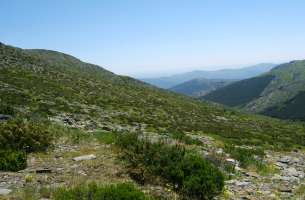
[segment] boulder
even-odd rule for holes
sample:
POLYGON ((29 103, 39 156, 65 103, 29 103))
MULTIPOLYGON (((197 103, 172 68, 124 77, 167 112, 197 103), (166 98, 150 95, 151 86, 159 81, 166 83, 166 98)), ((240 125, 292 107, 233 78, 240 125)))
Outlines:
POLYGON ((292 159, 292 158, 288 156, 285 156, 281 157, 278 161, 278 162, 286 164, 290 164, 289 163, 292 159))
POLYGON ((4 188, 0 188, 0 195, 7 195, 11 193, 12 191, 12 190, 4 188))
POLYGON ((8 115, 6 115, 0 114, 0 121, 6 121, 12 119, 12 116, 8 115))
POLYGON ((288 176, 291 176, 298 177, 299 175, 298 171, 294 168, 292 167, 290 167, 286 169, 285 172, 288 176))
POLYGON ((75 157, 74 156, 73 161, 78 161, 91 160, 96 159, 96 156, 92 154, 88 155, 85 155, 77 157, 75 157))

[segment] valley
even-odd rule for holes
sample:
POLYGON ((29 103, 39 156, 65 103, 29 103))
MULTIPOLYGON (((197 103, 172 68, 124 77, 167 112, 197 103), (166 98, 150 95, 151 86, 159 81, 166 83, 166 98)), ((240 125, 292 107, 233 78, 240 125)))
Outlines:
MULTIPOLYGON (((290 122, 264 116, 244 113, 219 105, 202 101, 157 88, 129 77, 119 76, 98 66, 83 62, 72 56, 58 52, 46 50, 28 50, 0 44, 0 113, 2 117, 0 123, 0 150, 10 156, 0 161, 0 167, 11 170, 0 170, 0 199, 64 199, 76 194, 88 195, 86 185, 94 182, 102 185, 128 183, 136 189, 122 190, 133 199, 299 199, 304 198, 304 167, 305 125, 300 122, 290 122), (209 181, 198 181, 198 176, 209 181), (126 138, 131 133, 131 139, 126 138)), ((102 195, 103 190, 93 195, 102 195)))

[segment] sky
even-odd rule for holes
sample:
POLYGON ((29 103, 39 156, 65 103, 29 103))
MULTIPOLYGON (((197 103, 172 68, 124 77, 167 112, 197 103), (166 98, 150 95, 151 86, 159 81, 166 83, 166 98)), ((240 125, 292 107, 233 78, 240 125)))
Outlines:
POLYGON ((38 0, 0 0, 0 42, 23 48, 32 48, 49 49, 67 53, 79 58, 84 61, 97 64, 115 73, 140 77, 145 77, 179 73, 194 70, 213 70, 223 68, 231 68, 266 62, 272 62, 279 63, 299 59, 305 59, 305 0, 156 0, 38 0))

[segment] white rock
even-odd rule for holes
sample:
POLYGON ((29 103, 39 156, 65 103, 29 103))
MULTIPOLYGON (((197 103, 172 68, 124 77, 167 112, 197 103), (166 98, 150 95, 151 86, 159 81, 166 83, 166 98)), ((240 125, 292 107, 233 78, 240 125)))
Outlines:
POLYGON ((288 167, 290 168, 286 169, 286 174, 290 176, 298 177, 299 175, 298 171, 294 168, 292 167, 288 167))
POLYGON ((231 158, 227 158, 226 161, 233 164, 238 164, 238 160, 237 162, 236 160, 231 158))
POLYGON ((250 182, 242 181, 238 181, 234 184, 237 186, 242 187, 252 184, 250 182))
POLYGON ((223 153, 223 149, 221 148, 220 148, 215 152, 218 154, 222 154, 223 153))
POLYGON ((287 156, 285 156, 281 157, 278 161, 278 162, 287 164, 291 161, 291 157, 287 156))
POLYGON ((7 195, 11 193, 12 191, 13 190, 2 188, 0 188, 0 195, 7 195))
POLYGON ((96 156, 92 154, 88 155, 85 155, 77 157, 74 157, 73 159, 74 161, 78 161, 91 160, 96 159, 96 156))

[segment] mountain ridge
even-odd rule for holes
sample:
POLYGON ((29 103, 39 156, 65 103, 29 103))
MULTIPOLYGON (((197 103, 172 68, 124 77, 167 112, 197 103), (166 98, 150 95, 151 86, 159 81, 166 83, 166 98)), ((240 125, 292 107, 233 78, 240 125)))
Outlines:
MULTIPOLYGON (((297 61, 293 61, 279 65, 266 74, 234 83, 218 90, 216 90, 201 98, 230 106, 237 107, 249 112, 264 114, 285 119, 297 119, 294 117, 291 118, 285 114, 286 117, 280 117, 281 109, 285 109, 293 99, 296 101, 295 97, 299 95, 297 98, 302 98, 301 92, 305 90, 305 60, 299 60, 297 61), (260 84, 258 80, 267 80, 269 76, 274 78, 261 87, 259 91, 255 94, 247 88, 254 84, 260 84), (239 102, 240 98, 245 95, 251 95, 254 97, 243 102, 239 102), (278 109, 278 114, 274 113, 278 109), (228 95, 233 94, 235 95, 228 95)), ((300 111, 305 107, 299 104, 300 111)))
POLYGON ((267 63, 263 63, 259 64, 247 67, 234 69, 223 69, 212 71, 198 70, 170 76, 166 77, 155 78, 149 79, 150 78, 142 79, 141 80, 143 81, 151 84, 161 88, 168 89, 188 81, 199 78, 214 79, 234 79, 239 80, 249 78, 266 72, 272 69, 277 64, 267 63))
POLYGON ((169 90, 179 93, 194 97, 199 97, 204 95, 205 94, 234 82, 238 80, 220 79, 214 79, 196 78, 198 79, 193 79, 189 81, 182 83, 171 88, 169 88, 169 90))

